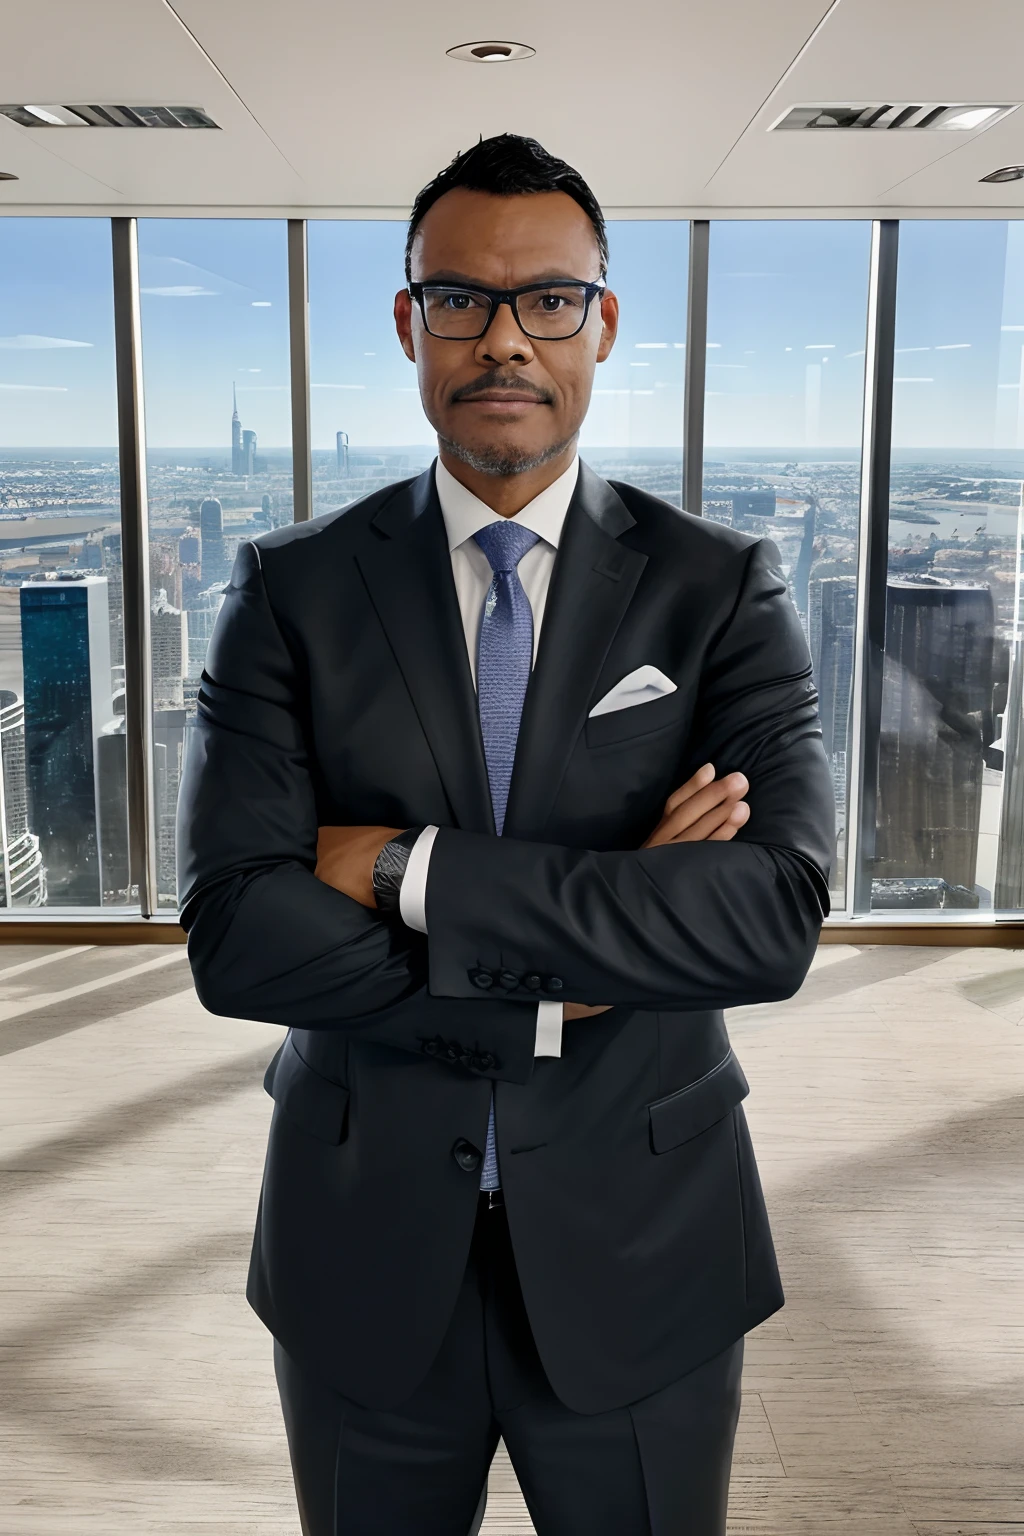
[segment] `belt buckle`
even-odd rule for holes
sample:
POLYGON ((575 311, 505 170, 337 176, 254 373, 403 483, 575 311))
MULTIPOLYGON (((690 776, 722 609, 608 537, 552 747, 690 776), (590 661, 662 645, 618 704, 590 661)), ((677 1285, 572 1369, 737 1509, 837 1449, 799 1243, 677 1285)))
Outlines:
POLYGON ((487 1205, 486 1209, 489 1211, 504 1205, 503 1193, 500 1187, 499 1188, 486 1191, 487 1199, 487 1205))

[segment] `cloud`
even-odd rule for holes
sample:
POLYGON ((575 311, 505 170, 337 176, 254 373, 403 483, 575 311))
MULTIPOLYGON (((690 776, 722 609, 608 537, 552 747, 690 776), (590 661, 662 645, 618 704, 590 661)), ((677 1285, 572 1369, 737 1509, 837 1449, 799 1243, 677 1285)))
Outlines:
POLYGON ((323 383, 312 383, 310 388, 319 389, 350 389, 361 390, 367 387, 363 384, 345 384, 323 383))
POLYGON ((156 296, 177 297, 217 296, 218 291, 209 289, 196 285, 169 285, 163 286, 142 287, 140 291, 144 294, 156 296))
POLYGON ((93 347, 93 343, 62 338, 31 334, 21 334, 13 336, 0 337, 0 348, 16 350, 30 350, 88 348, 93 347))
POLYGON ((11 391, 56 392, 68 392, 67 386, 48 386, 27 384, 5 383, 0 383, 0 389, 11 391))

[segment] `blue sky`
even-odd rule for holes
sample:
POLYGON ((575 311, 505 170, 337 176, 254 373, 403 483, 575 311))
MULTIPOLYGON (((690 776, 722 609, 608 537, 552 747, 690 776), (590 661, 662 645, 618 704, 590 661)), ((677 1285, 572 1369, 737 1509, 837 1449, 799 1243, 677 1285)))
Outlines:
MULTIPOLYGON (((720 222, 712 224, 709 298, 707 448, 855 446, 859 439, 869 237, 869 224, 840 221, 720 222)), ((151 220, 139 221, 147 427, 152 447, 228 448, 232 380, 238 385, 240 415, 267 449, 290 444, 285 223, 279 220, 151 220)), ((893 443, 902 447, 1024 447, 1024 224, 981 221, 902 223, 893 443)), ((109 225, 105 220, 0 218, 0 446, 111 446, 116 439, 109 225)), ((309 230, 312 415, 314 448, 332 448, 336 429, 348 430, 352 446, 429 443, 433 439, 419 407, 414 370, 400 351, 391 319, 392 296, 403 280, 404 224, 386 221, 312 221, 309 230)), ((675 221, 612 222, 610 281, 622 303, 622 330, 612 357, 599 369, 583 446, 681 446, 688 225, 675 221)))

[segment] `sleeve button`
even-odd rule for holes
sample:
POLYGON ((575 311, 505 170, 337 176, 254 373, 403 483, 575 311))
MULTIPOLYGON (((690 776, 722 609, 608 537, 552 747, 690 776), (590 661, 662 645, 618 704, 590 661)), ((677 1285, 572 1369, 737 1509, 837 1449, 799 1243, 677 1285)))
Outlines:
POLYGON ((532 991, 540 990, 542 986, 542 979, 540 975, 536 973, 531 973, 523 976, 522 983, 526 988, 532 991))
POLYGON ((510 991, 518 988, 520 981, 519 977, 514 973, 508 970, 503 970, 498 977, 498 984, 504 989, 510 991))
POLYGON ((548 991, 560 991, 563 987, 563 982, 561 978, 556 976, 549 976, 544 979, 544 989, 548 991))
POLYGON ((473 985, 483 990, 488 990, 494 985, 494 977, 491 971, 478 967, 468 973, 469 978, 473 985))

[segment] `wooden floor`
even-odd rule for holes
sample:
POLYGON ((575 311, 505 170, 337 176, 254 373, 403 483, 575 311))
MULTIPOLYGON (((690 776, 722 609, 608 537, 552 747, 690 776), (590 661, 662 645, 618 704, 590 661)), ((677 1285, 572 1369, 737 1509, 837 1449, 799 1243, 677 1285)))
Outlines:
MULTIPOLYGON (((735 1536, 1005 1536, 1024 1527, 1024 958, 1022 951, 825 947, 796 1000, 731 1014, 731 1035, 753 1089, 747 1104, 788 1297, 786 1308, 749 1337, 728 1527, 735 1536)), ((284 1031, 272 1026, 210 1018, 195 1001, 182 948, 0 949, 0 1526, 1 1536, 299 1536, 268 1335, 243 1298, 245 1277, 271 1107, 260 1079, 284 1031)), ((493 1468, 486 1536, 511 1536, 533 1530, 506 1461, 493 1468)))

